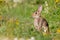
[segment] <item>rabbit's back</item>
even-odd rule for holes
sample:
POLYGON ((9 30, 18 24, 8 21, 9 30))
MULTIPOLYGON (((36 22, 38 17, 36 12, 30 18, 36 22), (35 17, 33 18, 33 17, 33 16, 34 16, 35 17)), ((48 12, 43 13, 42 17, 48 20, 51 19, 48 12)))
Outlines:
POLYGON ((49 26, 47 20, 41 17, 40 17, 38 21, 39 23, 39 25, 44 26, 49 26))

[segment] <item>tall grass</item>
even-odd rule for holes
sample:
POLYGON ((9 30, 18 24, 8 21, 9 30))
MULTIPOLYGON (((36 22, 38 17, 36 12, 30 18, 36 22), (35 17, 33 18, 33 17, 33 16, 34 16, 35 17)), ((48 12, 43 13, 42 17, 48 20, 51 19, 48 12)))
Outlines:
MULTIPOLYGON (((44 17, 46 20, 47 18, 47 22, 48 21, 51 34, 52 35, 46 36, 44 36, 41 31, 40 33, 38 32, 37 32, 33 25, 33 21, 32 14, 33 14, 36 9, 37 11, 38 5, 36 4, 25 3, 23 4, 18 4, 15 8, 11 7, 13 8, 10 8, 6 5, 4 5, 0 6, 1 7, 0 10, 0 14, 2 18, 2 20, 0 17, 1 21, 0 19, 1 24, 0 22, 1 25, 0 30, 0 35, 8 36, 13 37, 11 36, 17 37, 15 36, 20 37, 29 37, 33 36, 37 39, 35 40, 52 40, 52 38, 58 38, 58 34, 59 36, 60 34, 55 33, 58 32, 56 31, 60 29, 59 25, 60 27, 60 14, 58 13, 60 13, 59 9, 60 11, 59 5, 54 2, 56 1, 49 0, 51 1, 47 1, 48 5, 48 9, 49 10, 44 10, 45 7, 46 9, 46 6, 44 2, 46 1, 43 1, 43 4, 41 3, 43 5, 43 9, 42 14, 41 12, 43 18, 44 17), (46 11, 47 11, 49 12, 47 13, 46 11)), ((59 31, 58 33, 60 33, 59 31)))

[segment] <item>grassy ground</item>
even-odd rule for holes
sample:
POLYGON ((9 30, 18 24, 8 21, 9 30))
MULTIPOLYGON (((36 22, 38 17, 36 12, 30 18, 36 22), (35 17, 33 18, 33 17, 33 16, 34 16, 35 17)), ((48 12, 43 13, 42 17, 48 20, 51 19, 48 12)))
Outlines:
POLYGON ((36 9, 37 11, 38 5, 36 4, 37 5, 27 4, 26 2, 25 4, 18 4, 15 8, 14 7, 11 8, 10 6, 9 7, 7 5, 4 6, 4 5, 0 6, 0 24, 1 26, 0 26, 0 36, 17 37, 20 38, 20 37, 23 37, 23 38, 29 38, 32 37, 32 36, 35 37, 36 40, 52 40, 53 39, 53 40, 59 40, 60 39, 60 6, 56 4, 52 5, 51 4, 48 7, 46 7, 46 5, 45 4, 43 4, 43 10, 41 14, 42 14, 42 17, 44 17, 48 22, 49 23, 49 28, 51 33, 50 35, 43 35, 42 32, 39 33, 39 32, 36 31, 33 25, 33 18, 32 18, 32 15, 36 9), (47 10, 45 10, 45 7, 47 10), (48 9, 47 8, 48 8, 48 9))

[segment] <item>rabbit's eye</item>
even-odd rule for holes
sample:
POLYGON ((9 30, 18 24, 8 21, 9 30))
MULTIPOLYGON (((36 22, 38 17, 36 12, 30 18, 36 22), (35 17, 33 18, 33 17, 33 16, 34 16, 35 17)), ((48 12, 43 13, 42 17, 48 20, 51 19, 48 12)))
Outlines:
POLYGON ((38 12, 34 13, 37 14, 37 13, 38 12))

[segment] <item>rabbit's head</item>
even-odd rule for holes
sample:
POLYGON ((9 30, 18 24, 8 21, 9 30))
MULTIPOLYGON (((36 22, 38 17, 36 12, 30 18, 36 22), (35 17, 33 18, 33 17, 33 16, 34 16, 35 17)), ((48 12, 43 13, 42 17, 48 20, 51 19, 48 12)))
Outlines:
POLYGON ((33 18, 39 18, 41 16, 42 6, 43 5, 40 5, 37 11, 35 11, 32 15, 33 18))

